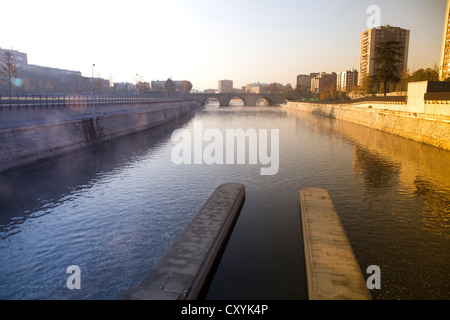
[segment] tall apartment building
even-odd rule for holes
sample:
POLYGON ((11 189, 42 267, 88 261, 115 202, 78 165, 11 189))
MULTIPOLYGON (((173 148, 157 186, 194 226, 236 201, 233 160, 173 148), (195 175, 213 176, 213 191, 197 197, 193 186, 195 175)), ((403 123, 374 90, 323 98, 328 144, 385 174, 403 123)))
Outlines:
POLYGON ((233 92, 233 81, 231 80, 220 80, 218 83, 218 93, 229 93, 233 92))
POLYGON ((358 71, 354 69, 343 72, 339 72, 337 75, 337 90, 346 91, 346 92, 350 92, 352 91, 354 87, 358 85, 358 71))
POLYGON ((360 85, 365 77, 374 75, 374 67, 375 49, 381 42, 395 41, 399 41, 402 48, 399 65, 399 75, 407 71, 407 66, 409 46, 410 31, 402 28, 387 25, 365 30, 360 37, 360 59, 359 82, 360 85))
POLYGON ((446 79, 450 74, 450 0, 448 0, 447 3, 445 18, 443 38, 442 44, 441 59, 440 65, 439 76, 440 80, 446 79))

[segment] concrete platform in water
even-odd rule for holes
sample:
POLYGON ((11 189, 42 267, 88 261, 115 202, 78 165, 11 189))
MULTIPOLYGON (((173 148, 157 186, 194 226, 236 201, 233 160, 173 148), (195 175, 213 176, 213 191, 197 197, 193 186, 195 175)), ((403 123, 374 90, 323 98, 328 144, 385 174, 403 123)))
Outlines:
POLYGON ((245 200, 245 189, 243 185, 229 182, 218 187, 157 263, 153 267, 139 286, 129 288, 120 299, 127 300, 132 299, 147 300, 194 300, 198 298, 205 283, 226 244, 245 200))

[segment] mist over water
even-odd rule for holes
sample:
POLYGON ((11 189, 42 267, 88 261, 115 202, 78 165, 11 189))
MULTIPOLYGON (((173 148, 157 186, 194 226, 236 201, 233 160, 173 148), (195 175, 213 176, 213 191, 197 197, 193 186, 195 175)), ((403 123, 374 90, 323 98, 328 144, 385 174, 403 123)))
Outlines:
POLYGON ((207 299, 306 299, 306 288, 298 192, 304 187, 320 187, 328 190, 346 231, 364 276, 367 266, 378 265, 381 270, 381 290, 371 290, 374 299, 449 299, 450 273, 450 153, 438 149, 349 123, 305 113, 269 107, 214 107, 205 108, 192 115, 156 128, 14 170, 0 176, 0 299, 117 299, 130 285, 137 285, 199 209, 218 185, 228 182, 242 182, 246 188, 246 201, 207 294, 207 299), (170 138, 175 129, 183 128, 192 131, 194 121, 201 121, 204 129, 280 129, 279 170, 275 176, 260 176, 260 165, 174 165, 170 159, 174 143, 170 138), (81 272, 81 290, 68 290, 66 268, 71 265, 79 265, 81 272))

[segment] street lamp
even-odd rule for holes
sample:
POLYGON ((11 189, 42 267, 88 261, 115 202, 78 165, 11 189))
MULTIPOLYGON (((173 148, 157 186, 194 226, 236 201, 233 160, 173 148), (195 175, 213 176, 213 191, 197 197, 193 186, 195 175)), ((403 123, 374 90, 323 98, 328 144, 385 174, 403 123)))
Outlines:
POLYGON ((136 91, 134 92, 139 93, 137 85, 138 81, 138 74, 136 74, 135 80, 135 84, 136 90, 135 88, 136 91))
POLYGON ((93 64, 92 67, 92 97, 94 97, 94 68, 95 64, 93 64))

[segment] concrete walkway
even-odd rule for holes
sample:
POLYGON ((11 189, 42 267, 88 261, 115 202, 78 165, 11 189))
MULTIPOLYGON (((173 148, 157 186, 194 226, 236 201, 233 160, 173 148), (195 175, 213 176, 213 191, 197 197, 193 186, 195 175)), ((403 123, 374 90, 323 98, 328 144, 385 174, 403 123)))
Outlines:
POLYGON ((305 188, 300 193, 300 202, 302 226, 304 245, 308 294, 310 300, 371 300, 371 296, 343 227, 327 191, 322 189, 312 188, 305 188))
POLYGON ((245 188, 242 184, 228 183, 218 187, 192 220, 175 240, 174 242, 150 271, 139 286, 128 289, 120 299, 126 300, 194 300, 198 298, 205 282, 226 244, 245 200, 245 188))

